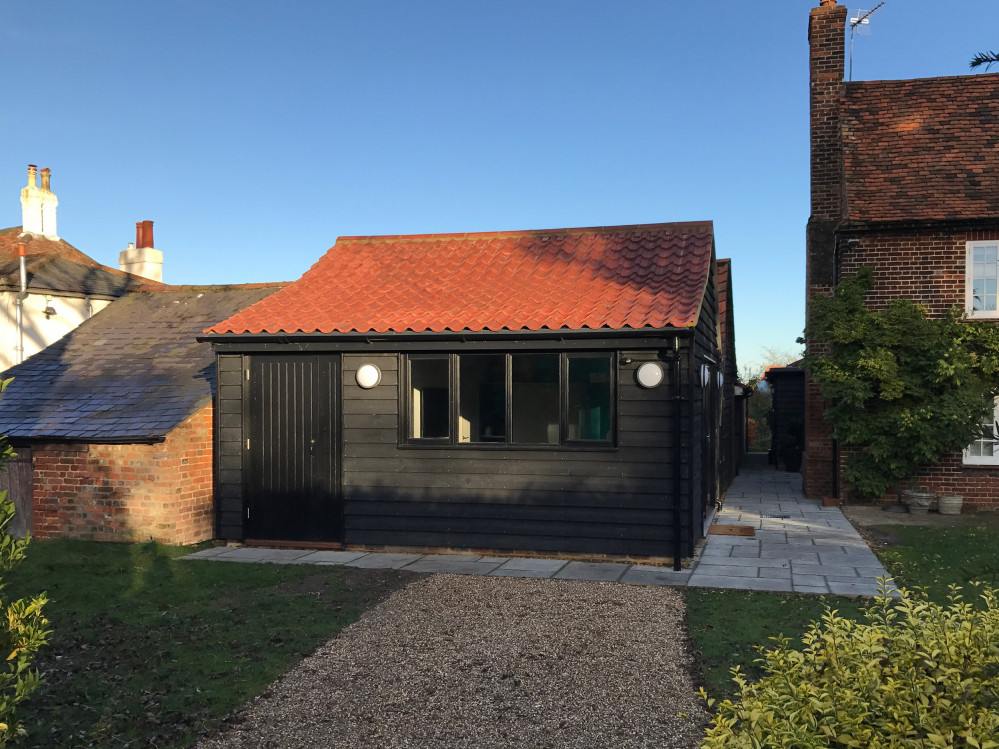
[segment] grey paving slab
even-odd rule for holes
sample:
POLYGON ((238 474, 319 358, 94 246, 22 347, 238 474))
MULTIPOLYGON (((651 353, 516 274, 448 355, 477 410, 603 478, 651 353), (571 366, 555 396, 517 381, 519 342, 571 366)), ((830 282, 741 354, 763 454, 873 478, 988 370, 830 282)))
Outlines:
POLYGON ((472 561, 479 561, 483 559, 483 557, 479 555, 454 553, 456 554, 425 554, 420 557, 421 561, 451 561, 455 560, 472 561))
POLYGON ((342 551, 315 551, 299 560, 299 563, 320 564, 345 564, 365 556, 368 552, 342 551))
POLYGON ((760 550, 760 558, 776 558, 806 561, 818 563, 820 560, 820 555, 816 552, 810 551, 803 547, 790 547, 782 549, 770 548, 765 547, 760 550))
POLYGON ((797 593, 820 594, 829 594, 830 591, 827 585, 812 586, 795 584, 793 587, 793 592, 797 593))
POLYGON ((702 587, 721 588, 739 590, 750 590, 780 592, 792 592, 792 584, 790 579, 754 578, 739 578, 727 576, 698 575, 696 569, 687 584, 692 587, 702 587))
POLYGON ((831 565, 825 565, 800 562, 792 560, 791 565, 792 572, 796 574, 806 574, 826 576, 858 576, 855 568, 847 566, 831 565))
POLYGON ((694 577, 696 578, 702 575, 714 577, 722 576, 736 578, 756 578, 760 576, 758 567, 745 565, 734 566, 714 565, 699 565, 695 568, 694 577))
POLYGON ((520 570, 506 569, 500 567, 489 573, 489 576, 502 577, 532 578, 537 579, 545 579, 550 578, 554 575, 554 571, 532 570, 520 570))
POLYGON ((215 557, 228 551, 230 548, 223 546, 211 547, 186 555, 180 559, 203 559, 215 557))
POLYGON ((570 562, 561 569, 554 577, 558 579, 596 581, 617 581, 626 572, 629 565, 616 563, 604 563, 570 562))
POLYGON ((229 548, 225 554, 218 555, 214 558, 223 561, 234 561, 280 563, 294 562, 312 552, 308 550, 296 549, 282 549, 251 547, 229 548))
POLYGON ((760 549, 756 548, 749 548, 735 547, 730 551, 730 556, 742 558, 760 558, 760 549))
POLYGON ((709 535, 688 584, 739 589, 774 590, 794 590, 807 593, 830 593, 834 582, 846 595, 871 595, 870 578, 884 573, 877 558, 838 508, 824 508, 816 501, 802 498, 800 476, 752 467, 748 462, 727 493, 724 508, 717 514, 715 522, 748 525, 758 528, 753 540, 709 535))
POLYGON ((646 566, 634 565, 618 580, 622 583, 652 585, 686 585, 692 574, 691 570, 682 570, 678 572, 671 569, 646 566))
POLYGON ((762 558, 741 558, 712 556, 713 557, 704 557, 698 561, 698 567, 721 566, 743 566, 777 568, 790 568, 791 563, 790 560, 775 558, 764 559, 762 558))
POLYGON ((568 560, 537 558, 508 558, 503 560, 503 563, 500 569, 506 571, 546 571, 553 574, 563 567, 568 564, 568 560))
POLYGON ((731 556, 732 546, 712 545, 709 544, 705 546, 701 552, 701 558, 716 557, 726 558, 731 556))
POLYGON ((802 586, 808 586, 823 587, 828 592, 827 578, 820 575, 796 574, 792 574, 791 578, 795 588, 802 586))
POLYGON ((860 554, 852 553, 848 554, 841 552, 837 553, 827 552, 819 554, 819 561, 824 564, 873 567, 880 565, 878 558, 871 552, 864 554, 860 554))
POLYGON ((403 569, 410 571, 432 573, 479 575, 488 575, 500 566, 498 562, 483 562, 457 557, 449 560, 437 558, 433 559, 423 558, 406 565, 403 569))
POLYGON ((416 554, 392 553, 369 553, 363 557, 347 563, 347 566, 363 568, 382 569, 399 569, 421 558, 422 555, 416 554))

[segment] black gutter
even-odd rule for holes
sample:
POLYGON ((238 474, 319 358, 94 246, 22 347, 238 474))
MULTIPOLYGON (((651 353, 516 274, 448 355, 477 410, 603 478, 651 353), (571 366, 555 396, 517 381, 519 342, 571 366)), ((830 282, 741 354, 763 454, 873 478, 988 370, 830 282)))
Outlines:
POLYGON ((506 340, 557 340, 561 341, 616 338, 656 338, 662 345, 661 337, 692 336, 694 328, 659 328, 647 327, 618 329, 606 328, 581 330, 577 329, 477 331, 423 331, 419 332, 315 333, 203 334, 196 337, 196 341, 217 344, 264 343, 302 343, 325 342, 373 344, 432 340, 464 342, 506 340))

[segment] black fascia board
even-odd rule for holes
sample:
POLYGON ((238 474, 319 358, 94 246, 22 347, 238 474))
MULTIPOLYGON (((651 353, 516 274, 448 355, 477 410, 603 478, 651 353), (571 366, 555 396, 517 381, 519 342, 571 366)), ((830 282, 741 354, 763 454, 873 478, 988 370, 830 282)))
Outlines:
POLYGON ((122 444, 157 444, 165 442, 167 435, 141 435, 105 437, 92 437, 57 435, 48 436, 44 435, 35 435, 25 436, 7 435, 7 439, 15 446, 20 445, 30 445, 36 443, 99 444, 117 445, 122 444))
POLYGON ((217 353, 285 351, 309 352, 332 351, 350 352, 367 351, 400 351, 439 350, 443 345, 458 348, 472 348, 493 345, 516 348, 540 348, 555 344, 572 347, 609 348, 664 348, 672 339, 692 337, 694 328, 668 328, 570 330, 510 331, 453 332, 317 334, 313 333, 277 334, 210 334, 197 336, 198 342, 210 342, 217 353))

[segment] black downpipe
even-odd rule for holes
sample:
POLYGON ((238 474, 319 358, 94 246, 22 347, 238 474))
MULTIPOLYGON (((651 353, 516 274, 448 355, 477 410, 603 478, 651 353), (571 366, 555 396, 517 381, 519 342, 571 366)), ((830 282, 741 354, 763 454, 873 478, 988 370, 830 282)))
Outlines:
POLYGON ((674 571, 680 571, 682 567, 682 559, 681 546, 682 538, 681 501, 682 439, 683 427, 682 420, 683 400, 681 382, 681 363, 678 349, 672 359, 673 369, 675 413, 673 456, 673 540, 674 560, 673 567, 674 571))
POLYGON ((838 440, 833 439, 833 446, 832 469, 832 497, 839 499, 839 445, 838 440))

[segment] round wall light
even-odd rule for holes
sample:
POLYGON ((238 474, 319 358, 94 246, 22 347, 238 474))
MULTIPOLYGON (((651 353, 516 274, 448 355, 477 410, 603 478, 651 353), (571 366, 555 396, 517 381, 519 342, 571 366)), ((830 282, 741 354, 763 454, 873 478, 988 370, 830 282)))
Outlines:
POLYGON ((372 364, 365 364, 358 368, 355 377, 357 384, 364 389, 370 389, 375 387, 379 384, 381 377, 381 373, 379 368, 372 364))
POLYGON ((720 390, 723 387, 724 383, 724 375, 722 372, 718 372, 717 375, 717 385, 720 390))
POLYGON ((710 381, 710 370, 707 364, 702 364, 700 368, 701 379, 701 383, 702 387, 707 387, 710 381))
POLYGON ((636 379, 639 385, 644 388, 655 388, 663 382, 664 378, 664 371, 660 364, 656 362, 644 362, 636 369, 636 379))

